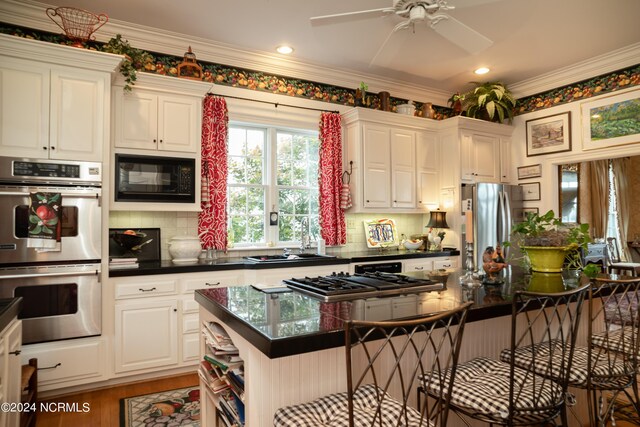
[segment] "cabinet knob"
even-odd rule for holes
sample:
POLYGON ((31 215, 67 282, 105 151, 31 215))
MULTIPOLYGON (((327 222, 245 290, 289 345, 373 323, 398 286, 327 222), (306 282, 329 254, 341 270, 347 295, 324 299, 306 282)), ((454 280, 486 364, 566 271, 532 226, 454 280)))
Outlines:
POLYGON ((158 141, 155 139, 153 139, 153 143, 156 143, 158 141))
POLYGON ((45 146, 41 147, 44 149, 42 150, 47 150, 47 147, 45 146))
POLYGON ((397 203, 397 200, 394 200, 394 203, 397 203))
POLYGON ((55 150, 55 147, 53 146, 51 146, 51 150, 55 150))
POLYGON ((421 205, 422 201, 422 200, 420 200, 419 202, 421 205))
POLYGON ((161 139, 158 141, 161 143, 163 143, 163 140, 161 139))
POLYGON ((173 311, 176 312, 177 312, 177 308, 174 308, 173 311))
POLYGON ((367 200, 365 201, 368 203, 371 201, 367 200))

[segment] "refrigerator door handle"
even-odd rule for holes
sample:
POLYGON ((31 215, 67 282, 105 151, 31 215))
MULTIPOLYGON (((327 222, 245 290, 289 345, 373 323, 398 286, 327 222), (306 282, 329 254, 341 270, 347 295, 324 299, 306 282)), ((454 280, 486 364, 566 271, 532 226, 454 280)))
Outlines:
MULTIPOLYGON (((511 202, 509 198, 509 194, 507 192, 503 192, 504 204, 504 214, 503 218, 504 230, 504 237, 503 241, 508 241, 510 237, 511 231, 512 222, 511 207, 511 202)), ((510 248, 505 248, 508 250, 504 254, 505 257, 507 257, 510 248)))

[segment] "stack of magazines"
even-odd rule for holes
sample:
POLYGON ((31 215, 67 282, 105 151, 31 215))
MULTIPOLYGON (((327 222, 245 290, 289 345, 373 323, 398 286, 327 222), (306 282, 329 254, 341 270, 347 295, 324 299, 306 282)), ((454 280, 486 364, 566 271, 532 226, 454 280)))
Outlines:
POLYGON ((109 257, 109 269, 121 269, 134 268, 138 268, 139 266, 137 258, 133 257, 109 257))
POLYGON ((213 322, 205 324, 202 331, 206 345, 204 359, 200 364, 198 371, 200 377, 211 391, 218 397, 217 404, 220 417, 227 427, 243 427, 245 422, 244 401, 244 368, 243 361, 239 356, 238 350, 221 326, 213 322))

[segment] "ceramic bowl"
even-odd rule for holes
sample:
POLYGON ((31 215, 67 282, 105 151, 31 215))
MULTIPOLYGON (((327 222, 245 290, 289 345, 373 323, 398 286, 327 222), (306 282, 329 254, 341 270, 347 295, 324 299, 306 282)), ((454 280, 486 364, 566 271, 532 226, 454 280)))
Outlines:
POLYGON ((416 242, 412 242, 408 240, 404 242, 404 247, 408 250, 416 250, 422 246, 423 242, 424 241, 420 240, 416 242))
POLYGON ((416 109, 415 105, 409 104, 401 104, 396 106, 398 114, 410 115, 414 115, 416 109))
POLYGON ((169 243, 169 253, 174 262, 186 262, 197 261, 202 251, 200 240, 197 236, 174 236, 169 243))

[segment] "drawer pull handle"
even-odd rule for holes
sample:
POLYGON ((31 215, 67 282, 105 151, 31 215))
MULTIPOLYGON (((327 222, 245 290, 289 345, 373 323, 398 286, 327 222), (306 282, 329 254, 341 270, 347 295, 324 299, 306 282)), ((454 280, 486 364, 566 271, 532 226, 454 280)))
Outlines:
POLYGON ((415 267, 415 270, 422 270, 425 268, 422 266, 418 267, 415 267))
POLYGON ((56 368, 62 365, 62 363, 60 362, 55 365, 47 367, 38 368, 38 370, 57 369, 56 368))
POLYGON ((212 283, 206 282, 205 285, 208 286, 218 286, 222 283, 220 282, 212 283))
POLYGON ((139 291, 144 292, 148 292, 155 291, 156 289, 156 287, 152 287, 154 288, 147 289, 139 288, 139 291))
POLYGON ((9 352, 9 354, 14 355, 19 355, 21 354, 21 350, 14 350, 16 351, 9 352))

